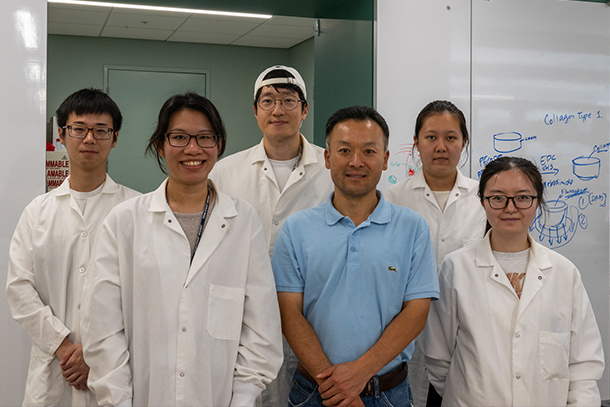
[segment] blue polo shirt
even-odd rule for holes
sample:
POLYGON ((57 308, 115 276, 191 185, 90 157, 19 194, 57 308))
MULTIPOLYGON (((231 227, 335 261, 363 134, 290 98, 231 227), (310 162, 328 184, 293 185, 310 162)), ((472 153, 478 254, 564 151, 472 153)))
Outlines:
MULTIPOLYGON (((303 292, 303 314, 316 333, 327 356, 332 364, 356 360, 375 344, 387 326, 402 309, 403 302, 421 298, 438 299, 439 291, 435 259, 427 224, 421 215, 409 209, 387 202, 378 190, 379 203, 368 219, 356 227, 351 219, 340 214, 332 204, 332 193, 324 205, 298 212, 287 218, 276 240, 272 263, 278 292, 303 292)), ((403 362, 410 359, 414 346, 412 342, 405 350, 377 373, 382 375, 394 369, 403 362)))

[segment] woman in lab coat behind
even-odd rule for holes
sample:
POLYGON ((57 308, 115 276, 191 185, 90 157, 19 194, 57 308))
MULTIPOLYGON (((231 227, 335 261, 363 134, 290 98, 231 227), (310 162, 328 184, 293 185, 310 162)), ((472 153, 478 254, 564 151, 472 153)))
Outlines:
POLYGON ((157 126, 148 146, 164 171, 163 160, 169 176, 156 191, 126 202, 110 213, 102 227, 92 254, 94 267, 85 285, 82 327, 84 354, 90 367, 89 384, 100 405, 170 406, 181 405, 217 406, 253 406, 256 397, 275 376, 282 362, 280 321, 274 283, 260 219, 252 207, 244 201, 226 196, 208 180, 208 174, 224 150, 226 139, 225 129, 217 110, 209 100, 194 93, 172 96, 161 109, 157 126))
MULTIPOLYGON (((485 224, 485 213, 477 198, 478 182, 463 175, 458 168, 461 156, 468 143, 469 137, 464 113, 449 101, 437 100, 430 103, 423 108, 416 119, 414 145, 419 152, 422 166, 420 171, 410 178, 389 187, 384 192, 384 197, 390 202, 413 209, 422 215, 428 223, 438 266, 447 254, 468 244, 475 242, 484 236, 485 224)), ((440 401, 432 388, 430 390, 418 339, 415 344, 416 349, 409 363, 409 378, 416 406, 438 406, 440 401)))
POLYGON ((537 243, 528 235, 528 229, 534 220, 539 206, 543 205, 543 185, 541 176, 534 164, 522 158, 502 157, 488 164, 480 179, 479 196, 491 229, 480 242, 449 254, 442 263, 439 276, 441 291, 440 300, 433 304, 422 339, 423 349, 431 382, 443 398, 443 406, 600 406, 601 400, 596 381, 602 377, 604 366, 602 343, 597 324, 579 272, 569 260, 537 243))

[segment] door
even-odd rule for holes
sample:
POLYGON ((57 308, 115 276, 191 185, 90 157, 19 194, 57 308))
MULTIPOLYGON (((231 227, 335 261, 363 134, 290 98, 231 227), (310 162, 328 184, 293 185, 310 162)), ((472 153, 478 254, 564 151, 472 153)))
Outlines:
POLYGON ((164 102, 174 94, 192 91, 207 97, 209 75, 208 71, 180 70, 163 70, 148 68, 105 66, 105 90, 119 107, 123 115, 123 123, 116 146, 111 152, 108 162, 108 173, 116 182, 145 193, 156 189, 165 178, 158 166, 155 158, 144 154, 148 141, 156 126, 159 112, 164 102))

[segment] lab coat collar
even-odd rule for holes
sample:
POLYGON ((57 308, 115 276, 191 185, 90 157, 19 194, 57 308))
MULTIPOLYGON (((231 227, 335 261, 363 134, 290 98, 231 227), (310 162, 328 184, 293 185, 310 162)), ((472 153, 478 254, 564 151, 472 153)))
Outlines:
MULTIPOLYGON (((459 169, 457 169, 457 175, 453 190, 457 188, 469 192, 475 187, 469 184, 469 179, 463 175, 459 169)), ((423 170, 420 169, 412 178, 412 182, 413 188, 424 188, 431 191, 426 182, 424 177, 423 170)))
MULTIPOLYGON (((104 194, 113 194, 117 192, 118 186, 107 173, 106 178, 103 185, 101 193, 104 194)), ((61 196, 70 195, 69 175, 56 190, 56 196, 61 196)))
MULTIPOLYGON (((209 214, 209 218, 205 227, 202 238, 202 242, 196 252, 190 267, 185 284, 188 285, 206 262, 223 239, 225 235, 230 228, 227 218, 236 217, 238 213, 232 198, 219 191, 214 185, 211 180, 208 180, 210 188, 213 188, 216 194, 216 200, 214 208, 209 214)), ((150 212, 160 212, 164 213, 164 224, 172 230, 184 237, 184 244, 188 246, 188 241, 182 229, 173 212, 167 203, 165 191, 167 179, 153 192, 150 207, 150 212)))
MULTIPOLYGON (((215 191, 216 197, 216 202, 212 213, 216 213, 223 218, 230 218, 238 215, 238 213, 234 203, 230 197, 219 191, 211 180, 208 180, 209 187, 215 191)), ((152 197, 149 210, 152 212, 172 212, 167 202, 166 195, 166 185, 168 181, 167 177, 160 186, 156 190, 152 192, 152 197)))
MULTIPOLYGON (((484 238, 480 240, 477 244, 475 255, 475 263, 477 267, 488 267, 497 264, 494 256, 493 255, 490 243, 490 237, 491 229, 486 234, 484 238)), ((530 264, 535 264, 537 269, 544 270, 552 267, 552 264, 542 245, 536 243, 532 237, 528 234, 528 239, 530 243, 530 264)))
MULTIPOLYGON (((303 145, 303 155, 299 164, 297 168, 308 165, 318 163, 316 153, 313 147, 305 138, 301 133, 300 138, 303 145)), ((255 147, 252 155, 251 164, 253 165, 260 162, 268 162, 268 158, 263 144, 263 140, 255 147)))
MULTIPOLYGON (((383 224, 391 222, 391 204, 387 201, 385 199, 381 191, 377 190, 376 193, 379 198, 379 201, 373 212, 369 215, 368 219, 360 225, 365 225, 369 223, 383 224)), ((328 199, 324 205, 325 215, 325 219, 328 225, 331 226, 337 223, 342 219, 346 217, 337 211, 337 209, 333 206, 332 201, 334 194, 334 192, 330 194, 328 199)))
MULTIPOLYGON (((522 314, 545 283, 546 280, 545 271, 551 268, 552 264, 546 252, 542 246, 534 241, 532 237, 528 234, 528 239, 530 243, 530 256, 528 264, 522 292, 518 305, 517 318, 522 314)), ((490 243, 490 229, 485 236, 477 245, 475 255, 475 263, 477 267, 491 267, 490 272, 490 278, 512 290, 510 283, 504 272, 493 255, 490 243)))

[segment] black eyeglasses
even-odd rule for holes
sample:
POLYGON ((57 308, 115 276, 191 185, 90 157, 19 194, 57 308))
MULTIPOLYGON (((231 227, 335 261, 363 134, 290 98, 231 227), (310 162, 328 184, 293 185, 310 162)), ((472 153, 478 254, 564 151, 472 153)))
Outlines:
POLYGON ((502 195, 494 195, 483 197, 488 200, 489 206, 493 209, 503 209, 507 207, 509 200, 512 200, 514 206, 519 209, 528 209, 532 206, 534 199, 538 198, 537 196, 525 195, 519 195, 511 197, 506 196, 502 195))
POLYGON ((111 138, 114 133, 114 129, 106 126, 97 126, 90 128, 83 125, 77 124, 69 125, 61 127, 64 129, 68 129, 69 136, 75 138, 79 139, 83 139, 87 137, 87 134, 91 131, 94 138, 98 140, 106 140, 111 138))
POLYGON ((266 111, 271 110, 275 107, 277 101, 279 101, 282 108, 287 111, 291 111, 297 108, 299 102, 305 102, 305 100, 301 100, 296 97, 289 96, 279 99, 277 99, 267 96, 258 99, 258 105, 261 109, 266 111))
POLYGON ((207 132, 203 132, 195 135, 191 135, 187 133, 183 132, 171 132, 165 134, 168 140, 170 145, 174 147, 185 147, 189 144, 191 139, 195 138, 197 145, 202 148, 211 148, 217 145, 218 141, 218 137, 215 135, 207 132))

